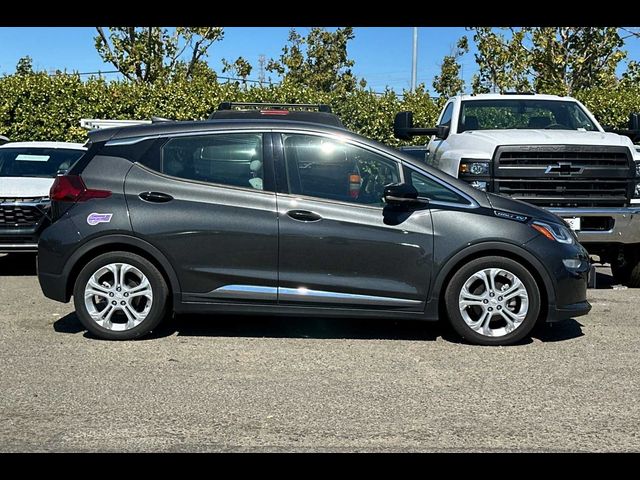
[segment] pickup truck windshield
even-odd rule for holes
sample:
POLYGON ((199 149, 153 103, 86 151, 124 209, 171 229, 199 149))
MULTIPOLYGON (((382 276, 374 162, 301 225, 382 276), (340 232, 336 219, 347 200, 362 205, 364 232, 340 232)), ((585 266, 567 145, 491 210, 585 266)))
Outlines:
POLYGON ((58 171, 69 169, 77 159, 85 153, 84 150, 72 149, 32 148, 0 148, 0 177, 55 177, 58 171))
POLYGON ((527 100, 494 99, 496 100, 473 100, 461 102, 461 109, 458 124, 458 133, 471 130, 537 129, 547 129, 597 131, 596 126, 577 103, 570 101, 540 100, 533 99, 527 100))

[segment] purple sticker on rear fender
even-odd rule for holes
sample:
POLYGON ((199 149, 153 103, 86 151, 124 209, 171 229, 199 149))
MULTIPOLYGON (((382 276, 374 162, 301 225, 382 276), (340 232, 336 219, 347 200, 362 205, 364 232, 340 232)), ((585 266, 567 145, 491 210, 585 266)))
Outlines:
POLYGON ((91 213, 87 218, 87 223, 90 225, 96 225, 100 223, 108 223, 111 221, 112 215, 111 213, 91 213))

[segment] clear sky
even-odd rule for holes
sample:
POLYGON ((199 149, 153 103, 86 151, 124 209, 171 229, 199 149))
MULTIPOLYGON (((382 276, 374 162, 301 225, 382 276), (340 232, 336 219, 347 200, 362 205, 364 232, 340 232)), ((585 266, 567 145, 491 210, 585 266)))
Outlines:
MULTIPOLYGON (((113 70, 112 65, 104 64, 95 49, 93 39, 95 29, 87 27, 1 27, 0 32, 0 74, 13 72, 19 58, 28 55, 32 57, 35 69, 87 72, 102 70, 113 70)), ((350 42, 348 49, 349 56, 355 61, 354 72, 359 77, 364 77, 373 91, 382 91, 386 85, 399 92, 410 87, 413 29, 409 27, 358 27, 354 29, 355 39, 350 42)), ((264 54, 267 59, 278 56, 286 42, 289 28, 279 27, 227 27, 223 41, 214 44, 210 50, 209 63, 220 75, 222 68, 221 59, 234 60, 241 55, 255 67, 250 78, 258 78, 258 56, 264 54)), ((418 47, 418 82, 424 82, 431 91, 433 78, 439 71, 439 66, 443 56, 452 53, 458 38, 466 33, 463 27, 420 27, 418 47)), ((468 86, 475 69, 473 41, 469 43, 472 51, 462 58, 462 75, 468 86)), ((629 39, 626 47, 629 52, 629 58, 640 62, 640 39, 629 39)), ((305 34, 309 28, 297 28, 300 33, 305 34)))

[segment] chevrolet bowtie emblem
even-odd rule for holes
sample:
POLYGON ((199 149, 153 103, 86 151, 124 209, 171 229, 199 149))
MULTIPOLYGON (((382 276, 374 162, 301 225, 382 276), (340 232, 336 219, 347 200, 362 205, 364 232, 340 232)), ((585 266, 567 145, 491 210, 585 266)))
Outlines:
POLYGON ((555 165, 548 165, 545 171, 545 174, 555 173, 561 176, 579 175, 584 171, 583 167, 572 166, 570 162, 559 162, 555 165))

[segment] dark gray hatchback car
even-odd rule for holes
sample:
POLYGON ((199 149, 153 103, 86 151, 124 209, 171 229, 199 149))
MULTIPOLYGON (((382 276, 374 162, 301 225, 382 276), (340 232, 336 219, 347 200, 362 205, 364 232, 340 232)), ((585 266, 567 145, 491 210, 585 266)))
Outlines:
POLYGON ((39 242, 38 275, 45 296, 66 303, 73 296, 78 317, 90 332, 105 339, 133 339, 149 333, 171 312, 275 314, 436 320, 447 317, 456 331, 469 342, 490 345, 508 345, 528 335, 537 321, 555 321, 588 313, 586 286, 589 256, 560 218, 530 205, 477 190, 398 151, 338 127, 290 119, 282 111, 273 117, 163 123, 90 132, 89 150, 65 175, 57 177, 51 193, 54 222, 43 234, 39 242))

